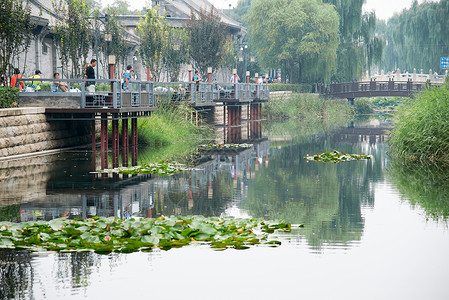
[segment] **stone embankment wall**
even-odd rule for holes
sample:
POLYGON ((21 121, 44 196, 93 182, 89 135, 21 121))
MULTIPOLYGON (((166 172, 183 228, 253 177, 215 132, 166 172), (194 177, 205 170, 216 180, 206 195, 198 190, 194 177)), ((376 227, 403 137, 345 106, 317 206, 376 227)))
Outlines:
POLYGON ((90 134, 90 123, 85 121, 48 121, 45 112, 45 108, 14 108, 12 109, 0 109, 0 158, 9 156, 32 153, 48 150, 82 145, 87 144, 91 141, 90 134))

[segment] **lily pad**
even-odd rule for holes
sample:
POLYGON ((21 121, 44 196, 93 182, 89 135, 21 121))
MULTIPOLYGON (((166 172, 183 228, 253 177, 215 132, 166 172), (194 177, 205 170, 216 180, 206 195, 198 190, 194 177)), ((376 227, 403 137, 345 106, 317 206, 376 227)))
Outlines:
POLYGON ((372 158, 374 157, 370 155, 358 154, 349 154, 342 152, 334 150, 335 151, 326 152, 318 154, 312 155, 307 155, 303 158, 309 161, 314 161, 327 163, 331 162, 333 163, 337 163, 346 161, 363 160, 367 160, 372 158))
POLYGON ((198 216, 178 217, 163 217, 155 218, 148 218, 122 220, 118 218, 97 218, 82 220, 57 219, 47 222, 31 222, 14 224, 6 222, 0 223, 0 249, 5 248, 27 249, 31 251, 92 251, 102 254, 107 254, 113 252, 129 253, 137 251, 149 251, 155 247, 165 250, 182 247, 196 241, 207 243, 214 249, 223 250, 228 248, 245 249, 253 245, 264 244, 271 246, 279 246, 281 242, 272 240, 268 241, 268 236, 276 231, 290 231, 292 225, 281 222, 269 222, 259 219, 242 219, 229 217, 223 218, 198 216))

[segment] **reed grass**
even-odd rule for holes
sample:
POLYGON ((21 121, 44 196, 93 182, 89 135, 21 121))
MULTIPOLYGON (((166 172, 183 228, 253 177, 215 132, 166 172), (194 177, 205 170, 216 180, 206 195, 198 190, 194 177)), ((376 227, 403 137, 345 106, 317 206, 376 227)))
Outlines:
POLYGON ((390 148, 390 154, 394 157, 406 158, 416 160, 443 161, 449 161, 449 94, 448 85, 441 87, 437 87, 420 92, 415 98, 405 102, 402 102, 394 119, 395 124, 390 134, 388 141, 390 148))
MULTIPOLYGON (((187 104, 160 104, 157 110, 152 114, 151 118, 144 118, 138 119, 138 125, 139 143, 154 146, 166 146, 174 144, 187 142, 202 143, 204 140, 212 137, 212 130, 207 126, 200 125, 196 123, 197 119, 195 115, 197 112, 187 104)), ((199 117, 199 122, 201 121, 199 117)))
POLYGON ((348 106, 346 100, 322 99, 316 94, 294 94, 287 96, 273 99, 264 106, 264 116, 270 120, 301 119, 329 119, 342 116, 352 115, 352 108, 348 106))

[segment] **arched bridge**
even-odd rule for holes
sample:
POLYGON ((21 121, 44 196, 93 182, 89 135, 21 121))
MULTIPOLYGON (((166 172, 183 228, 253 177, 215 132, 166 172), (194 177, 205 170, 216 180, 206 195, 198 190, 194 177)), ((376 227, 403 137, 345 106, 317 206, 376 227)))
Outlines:
POLYGON ((347 98, 349 102, 352 105, 355 98, 372 97, 411 97, 416 93, 430 87, 443 85, 442 83, 430 82, 431 81, 423 82, 413 82, 412 80, 404 81, 396 81, 392 80, 386 81, 380 81, 373 80, 365 82, 335 83, 331 84, 328 86, 318 86, 318 92, 323 96, 333 98, 347 98))

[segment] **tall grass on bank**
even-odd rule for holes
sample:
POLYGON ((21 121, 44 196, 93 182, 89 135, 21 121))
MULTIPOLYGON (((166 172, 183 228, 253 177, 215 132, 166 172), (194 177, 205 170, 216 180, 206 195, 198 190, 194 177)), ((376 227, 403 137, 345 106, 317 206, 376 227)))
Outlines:
POLYGON ((196 124, 196 111, 187 104, 160 104, 157 109, 150 118, 144 118, 138 119, 138 127, 139 143, 155 146, 166 146, 179 143, 200 143, 207 139, 212 137, 212 130, 206 126, 196 124))
POLYGON ((316 94, 293 94, 288 96, 273 99, 265 105, 263 110, 265 117, 271 120, 300 119, 328 119, 337 117, 351 115, 353 110, 348 105, 346 100, 338 100, 322 99, 316 94))
POLYGON ((299 141, 309 137, 320 133, 327 132, 339 126, 347 124, 352 118, 353 110, 345 100, 324 100, 313 94, 294 94, 288 97, 273 99, 263 106, 264 117, 271 121, 264 124, 265 131, 273 141, 291 140, 291 139, 299 141))
POLYGON ((390 154, 394 157, 398 157, 419 160, 442 161, 449 161, 449 94, 448 85, 442 87, 438 87, 420 92, 415 98, 401 104, 394 119, 395 123, 388 140, 390 148, 390 154))

